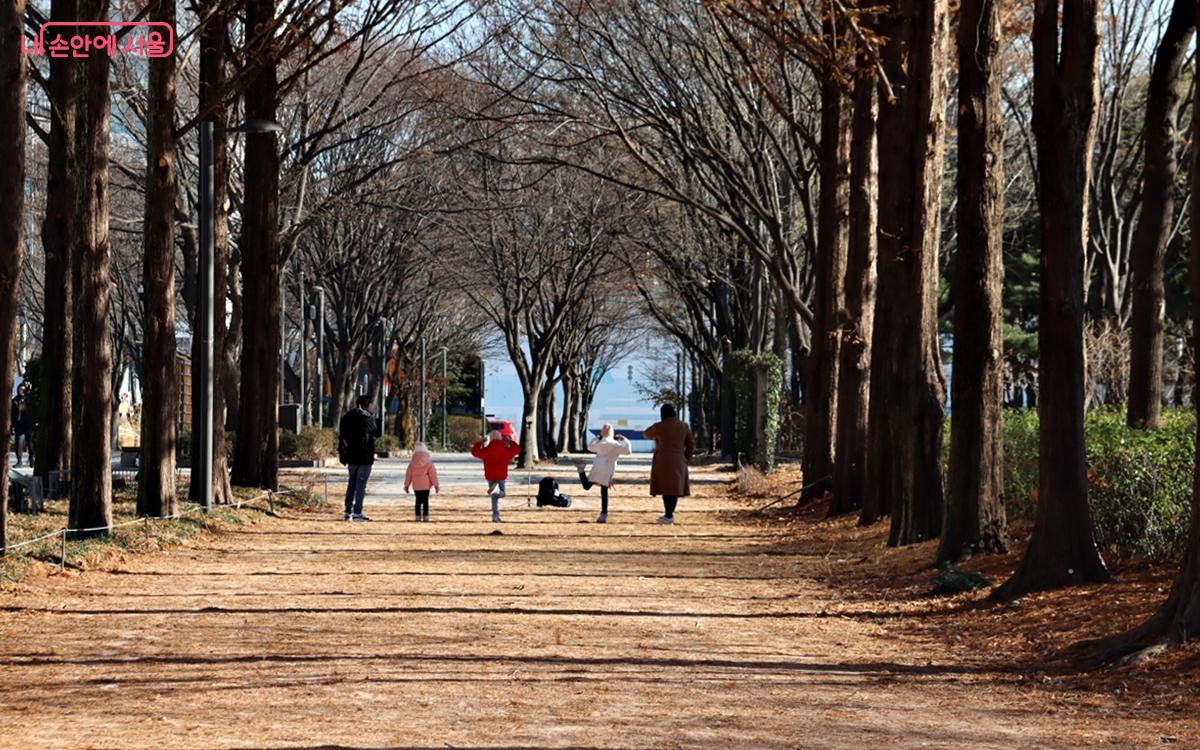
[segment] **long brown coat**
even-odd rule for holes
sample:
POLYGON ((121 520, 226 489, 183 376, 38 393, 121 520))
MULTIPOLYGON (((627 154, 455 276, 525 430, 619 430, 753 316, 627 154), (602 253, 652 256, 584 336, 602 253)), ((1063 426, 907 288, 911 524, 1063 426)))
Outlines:
POLYGON ((688 462, 694 454, 694 444, 692 435, 687 425, 677 418, 669 418, 652 425, 644 431, 644 438, 655 440, 656 444, 652 462, 650 481, 650 495, 655 496, 667 496, 682 497, 690 495, 690 486, 688 468, 688 462))

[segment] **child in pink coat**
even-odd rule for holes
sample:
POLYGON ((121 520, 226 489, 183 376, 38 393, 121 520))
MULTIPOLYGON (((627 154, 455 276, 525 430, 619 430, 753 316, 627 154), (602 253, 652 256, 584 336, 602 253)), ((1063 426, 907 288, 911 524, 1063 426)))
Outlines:
POLYGON ((431 489, 440 493, 440 486, 437 471, 429 451, 423 443, 418 443, 406 471, 404 489, 407 495, 411 487, 415 492, 415 521, 422 522, 429 522, 429 497, 431 489))

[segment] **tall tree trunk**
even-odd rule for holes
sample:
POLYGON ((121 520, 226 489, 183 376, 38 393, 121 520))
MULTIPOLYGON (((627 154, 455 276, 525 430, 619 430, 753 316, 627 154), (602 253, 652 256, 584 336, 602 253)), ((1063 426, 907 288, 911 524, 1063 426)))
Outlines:
POLYGON ((1132 282, 1132 321, 1127 422, 1133 428, 1156 428, 1160 425, 1163 394, 1165 282, 1164 264, 1167 241, 1175 214, 1174 193, 1178 168, 1176 151, 1179 135, 1177 129, 1183 94, 1182 69, 1195 25, 1197 8, 1194 0, 1175 0, 1170 17, 1157 50, 1149 83, 1146 107, 1141 211, 1134 231, 1131 268, 1132 282))
POLYGON ((552 437, 555 431, 557 410, 556 383, 552 380, 548 380, 543 390, 540 400, 544 406, 542 410, 542 447, 541 454, 548 458, 556 458, 557 454, 552 437))
POLYGON ((1060 35, 1058 5, 1051 0, 1037 0, 1032 33, 1034 70, 1033 128, 1037 143, 1041 237, 1041 286, 1038 324, 1040 452, 1039 493, 1033 534, 1019 568, 992 596, 1007 601, 1033 591, 1086 582, 1105 581, 1109 577, 1095 545, 1087 494, 1084 427, 1083 263, 1088 235, 1089 185, 1096 123, 1098 23, 1098 0, 1065 0, 1060 35))
MULTIPOLYGON (((78 107, 77 64, 72 58, 50 58, 49 90, 51 111, 46 192, 46 212, 42 227, 42 242, 45 255, 41 381, 39 385, 41 404, 39 441, 35 455, 36 474, 47 479, 51 470, 65 471, 70 467, 72 444, 73 297, 72 258, 78 208, 76 196, 77 165, 75 148, 78 107)), ((52 0, 51 21, 60 22, 77 19, 76 0, 52 0)))
POLYGON ((926 541, 940 534, 943 491, 941 465, 944 391, 937 334, 937 303, 940 202, 944 124, 947 17, 945 0, 891 0, 891 12, 881 15, 881 34, 889 40, 883 51, 883 65, 896 97, 892 102, 881 96, 878 133, 879 143, 878 291, 872 353, 868 464, 864 514, 890 512, 892 521, 888 544, 894 546, 926 541))
MULTIPOLYGON (((1188 541, 1179 570, 1166 600, 1152 616, 1139 626, 1123 634, 1083 644, 1092 651, 1097 662, 1107 662, 1156 647, 1181 644, 1200 638, 1200 418, 1197 423, 1197 451, 1193 466, 1193 487, 1188 541)), ((1191 214, 1190 284, 1193 331, 1200 331, 1200 209, 1193 203, 1191 214)), ((1192 156, 1191 187, 1193 197, 1200 194, 1200 118, 1193 117, 1191 146, 1192 156)), ((1200 417, 1200 401, 1193 399, 1193 406, 1200 417)), ((1200 96, 1195 96, 1193 106, 1200 102, 1200 96)))
MULTIPOLYGON (((818 209, 818 234, 813 311, 814 317, 808 386, 804 395, 805 437, 802 466, 805 488, 801 495, 801 501, 823 496, 832 486, 840 343, 838 314, 842 306, 842 289, 847 260, 849 236, 850 111, 840 82, 829 72, 821 85, 820 193, 818 209)), ((832 36, 832 26, 827 22, 826 33, 832 36)))
POLYGON ((947 499, 937 563, 949 563, 976 552, 1002 553, 1006 548, 1006 522, 1003 481, 1003 342, 1002 323, 1003 158, 1004 137, 1001 105, 1002 69, 1000 58, 1003 32, 1000 0, 964 0, 960 9, 958 43, 959 65, 958 149, 958 249, 953 284, 954 306, 954 340, 950 458, 947 499))
MULTIPOLYGON (((147 95, 147 156, 144 234, 143 281, 145 295, 144 364, 141 378, 143 401, 141 416, 141 453, 137 510, 139 515, 170 516, 176 513, 175 452, 178 406, 175 329, 175 205, 176 193, 175 148, 176 58, 172 55, 149 60, 147 95)), ((149 9, 149 20, 175 25, 175 0, 154 0, 149 9)))
POLYGON ((562 380, 563 394, 562 417, 559 421, 555 443, 557 453, 569 452, 573 449, 569 444, 569 436, 574 428, 576 412, 575 397, 572 377, 565 370, 562 380))
POLYGON ((874 320, 874 303, 876 279, 877 177, 876 125, 877 107, 875 94, 876 82, 873 77, 860 77, 855 85, 851 143, 851 233, 844 287, 845 292, 841 339, 836 442, 836 456, 830 513, 835 516, 862 508, 867 450, 871 351, 870 347, 874 320))
MULTIPOLYGON (((23 251, 25 171, 25 97, 26 59, 21 50, 23 35, 24 0, 0 0, 0 162, 6 166, 0 173, 0 393, 11 394, 16 353, 15 347, 17 308, 23 251)), ((0 557, 7 546, 8 476, 0 484, 0 557)), ((5 407, 0 417, 0 454, 7 459, 11 425, 11 411, 5 407)), ((58 364, 46 362, 51 368, 58 364)))
MULTIPOLYGON (((112 345, 109 328, 111 246, 109 235, 109 61, 106 55, 91 55, 82 63, 82 98, 77 137, 79 152, 79 197, 81 204, 75 260, 78 270, 74 314, 78 342, 74 373, 72 481, 68 525, 77 529, 90 529, 79 536, 107 535, 112 525, 111 465, 112 427, 112 345)), ((106 21, 108 13, 108 0, 84 0, 79 5, 79 20, 106 21)))
MULTIPOLYGON (((226 440, 227 397, 230 382, 236 382, 236 369, 233 363, 233 338, 229 332, 225 304, 229 282, 229 229, 225 205, 228 188, 228 155, 226 147, 227 105, 220 95, 225 83, 225 73, 228 18, 223 0, 213 0, 206 7, 209 14, 201 31, 199 108, 214 125, 213 145, 214 173, 213 204, 214 215, 213 242, 214 285, 213 316, 213 410, 212 431, 213 468, 212 473, 214 503, 225 504, 233 501, 229 475, 229 447, 226 440)), ((194 381, 192 392, 192 411, 193 461, 195 457, 194 445, 202 429, 201 390, 194 381)), ((200 501, 199 475, 193 470, 189 498, 200 501)), ((201 356, 199 336, 193 336, 192 347, 193 374, 201 356)))
POLYGON ((518 467, 524 468, 536 465, 539 459, 537 434, 538 416, 538 391, 536 387, 522 383, 523 399, 521 424, 516 426, 518 430, 521 452, 518 458, 518 467))
MULTIPOLYGON (((280 308, 279 291, 279 158, 276 139, 268 134, 247 134, 245 150, 245 176, 246 192, 241 248, 244 309, 243 318, 240 406, 232 480, 234 485, 278 489, 278 452, 277 415, 280 308)), ((261 63, 246 89, 245 104, 247 119, 274 121, 276 116, 278 50, 273 39, 275 0, 248 0, 246 12, 247 39, 252 48, 252 58, 261 63)))

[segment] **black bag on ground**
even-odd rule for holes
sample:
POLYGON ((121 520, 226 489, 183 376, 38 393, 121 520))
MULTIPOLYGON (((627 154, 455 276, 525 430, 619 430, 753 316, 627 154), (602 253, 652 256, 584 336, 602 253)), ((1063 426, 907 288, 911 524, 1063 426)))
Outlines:
POLYGON ((537 497, 537 504, 538 508, 547 506, 565 508, 570 507, 571 503, 570 497, 558 491, 558 482, 552 477, 545 477, 539 481, 539 487, 537 497))

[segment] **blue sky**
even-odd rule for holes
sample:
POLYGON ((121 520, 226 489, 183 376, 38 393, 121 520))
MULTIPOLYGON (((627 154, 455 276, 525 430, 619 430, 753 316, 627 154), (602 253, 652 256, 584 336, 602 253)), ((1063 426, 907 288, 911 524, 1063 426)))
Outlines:
MULTIPOLYGON (((639 395, 635 385, 644 377, 647 362, 641 357, 630 357, 621 361, 601 382, 589 420, 589 427, 596 428, 603 422, 611 422, 617 426, 641 429, 657 420, 657 409, 639 395), (624 419, 628 424, 619 424, 624 419)), ((510 361, 502 356, 486 360, 486 412, 518 424, 521 415, 522 399, 519 382, 510 361)))

